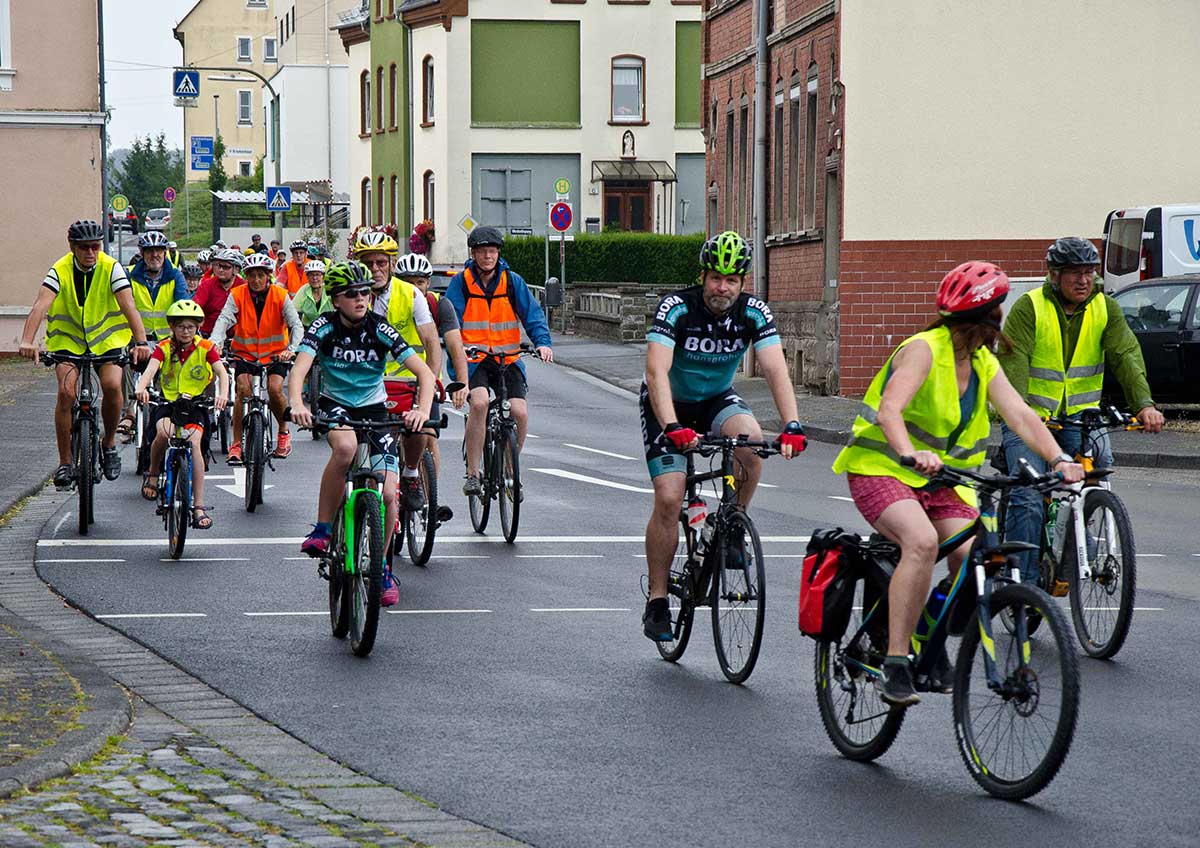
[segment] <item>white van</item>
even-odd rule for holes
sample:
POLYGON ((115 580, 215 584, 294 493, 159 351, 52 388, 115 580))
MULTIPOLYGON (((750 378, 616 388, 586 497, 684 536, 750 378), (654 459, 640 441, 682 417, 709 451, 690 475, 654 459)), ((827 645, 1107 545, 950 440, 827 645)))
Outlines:
POLYGON ((1200 273, 1200 203, 1132 207, 1110 211, 1105 221, 1102 257, 1105 290, 1110 294, 1139 281, 1163 277, 1200 273))

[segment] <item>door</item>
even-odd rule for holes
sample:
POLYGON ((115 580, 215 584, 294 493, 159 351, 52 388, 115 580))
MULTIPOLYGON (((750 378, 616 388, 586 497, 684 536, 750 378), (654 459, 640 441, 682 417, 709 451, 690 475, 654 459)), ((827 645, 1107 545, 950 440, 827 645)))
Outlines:
POLYGON ((825 301, 835 301, 837 296, 840 256, 840 198, 839 175, 837 170, 826 171, 825 201, 823 233, 824 243, 825 288, 824 297, 825 301))
POLYGON ((1185 317, 1191 319, 1186 310, 1191 303, 1193 286, 1187 282, 1137 286, 1120 292, 1115 297, 1127 322, 1139 340, 1145 362, 1149 384, 1154 398, 1164 400, 1177 398, 1183 391, 1183 356, 1182 347, 1185 317))
POLYGON ((604 219, 603 224, 605 229, 618 229, 626 231, 648 231, 650 227, 650 184, 623 185, 606 183, 604 193, 604 219))

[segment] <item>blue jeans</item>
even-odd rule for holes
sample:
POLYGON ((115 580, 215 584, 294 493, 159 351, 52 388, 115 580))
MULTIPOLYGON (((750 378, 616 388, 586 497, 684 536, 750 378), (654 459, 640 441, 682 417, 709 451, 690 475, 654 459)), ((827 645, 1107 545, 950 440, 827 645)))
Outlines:
MULTIPOLYGON (((1011 490, 1005 521, 1005 540, 1039 544, 1045 520, 1042 495, 1032 488, 1022 487, 1011 490)), ((1020 459, 1025 459, 1036 473, 1046 473, 1046 462, 1031 449, 1003 422, 1001 428, 1003 450, 1011 473, 1015 473, 1020 459)), ((1082 436, 1080 428, 1069 427, 1053 433, 1064 452, 1073 456, 1080 447, 1082 436)), ((1036 551, 1026 551, 1016 555, 1020 564, 1022 581, 1036 583, 1039 575, 1036 551)), ((1112 467, 1114 463, 1109 438, 1105 433, 1094 447, 1096 468, 1112 467)))

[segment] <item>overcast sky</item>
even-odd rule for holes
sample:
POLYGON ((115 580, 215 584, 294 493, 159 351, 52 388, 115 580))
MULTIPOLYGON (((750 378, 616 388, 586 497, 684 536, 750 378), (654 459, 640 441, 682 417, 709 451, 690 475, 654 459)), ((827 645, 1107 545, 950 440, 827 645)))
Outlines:
POLYGON ((173 28, 197 0, 106 0, 104 7, 104 24, 107 102, 112 111, 109 132, 114 148, 127 148, 135 137, 165 132, 169 147, 182 148, 182 117, 171 96, 171 68, 182 61, 182 47, 172 34, 173 28))

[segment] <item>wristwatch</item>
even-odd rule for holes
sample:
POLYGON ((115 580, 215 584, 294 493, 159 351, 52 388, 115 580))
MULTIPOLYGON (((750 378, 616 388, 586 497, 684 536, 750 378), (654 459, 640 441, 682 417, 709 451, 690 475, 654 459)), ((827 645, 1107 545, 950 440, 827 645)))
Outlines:
POLYGON ((1073 457, 1065 453, 1062 453, 1052 459, 1049 464, 1051 469, 1053 469, 1059 464, 1065 462, 1069 463, 1074 461, 1073 457))

